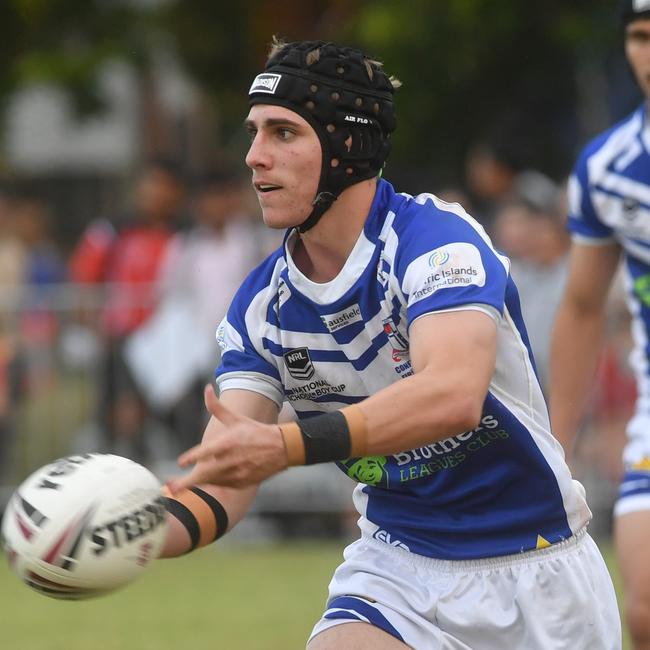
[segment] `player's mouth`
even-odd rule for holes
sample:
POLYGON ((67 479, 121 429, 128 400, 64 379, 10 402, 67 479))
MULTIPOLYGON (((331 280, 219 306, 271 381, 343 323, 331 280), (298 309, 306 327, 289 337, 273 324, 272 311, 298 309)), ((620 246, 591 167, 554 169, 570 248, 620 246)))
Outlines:
POLYGON ((258 193, 266 194, 283 188, 280 186, 275 184, 260 182, 253 182, 255 189, 258 193))

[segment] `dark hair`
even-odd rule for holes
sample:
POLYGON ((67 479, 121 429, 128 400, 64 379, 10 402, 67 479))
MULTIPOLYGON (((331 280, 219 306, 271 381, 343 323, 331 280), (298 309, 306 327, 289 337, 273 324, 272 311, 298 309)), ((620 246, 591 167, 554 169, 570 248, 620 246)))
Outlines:
POLYGON ((645 18, 650 19, 650 0, 622 0, 619 7, 619 16, 622 26, 625 27, 631 22, 638 19, 645 18))
POLYGON ((162 172, 182 183, 186 180, 182 165, 176 160, 168 157, 160 156, 155 156, 146 160, 142 166, 142 171, 153 170, 157 170, 162 172))
POLYGON ((237 166, 221 165, 216 166, 212 166, 198 174, 194 177, 192 185, 194 190, 200 192, 212 188, 231 188, 236 186, 242 182, 243 178, 243 173, 237 166))

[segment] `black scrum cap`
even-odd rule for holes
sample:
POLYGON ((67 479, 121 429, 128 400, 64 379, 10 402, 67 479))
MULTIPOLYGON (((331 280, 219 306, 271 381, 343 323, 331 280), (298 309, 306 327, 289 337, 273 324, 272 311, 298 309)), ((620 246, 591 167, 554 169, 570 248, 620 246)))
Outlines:
POLYGON ((315 225, 344 189, 363 180, 377 176, 383 167, 390 150, 390 135, 396 126, 393 101, 394 89, 390 79, 377 63, 371 61, 359 50, 321 41, 305 41, 287 44, 271 57, 262 73, 256 77, 249 91, 249 105, 268 104, 283 106, 300 115, 313 127, 321 143, 323 159, 317 195, 313 203, 313 211, 299 229, 304 232, 315 225))

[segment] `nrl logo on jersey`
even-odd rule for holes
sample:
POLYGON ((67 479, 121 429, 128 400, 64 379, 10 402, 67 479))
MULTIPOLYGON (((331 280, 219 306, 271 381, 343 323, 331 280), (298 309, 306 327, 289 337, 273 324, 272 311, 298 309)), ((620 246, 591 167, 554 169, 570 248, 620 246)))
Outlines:
POLYGON ((304 347, 290 350, 283 355, 286 366, 291 376, 300 380, 305 380, 309 379, 314 375, 315 371, 309 352, 308 348, 304 347))

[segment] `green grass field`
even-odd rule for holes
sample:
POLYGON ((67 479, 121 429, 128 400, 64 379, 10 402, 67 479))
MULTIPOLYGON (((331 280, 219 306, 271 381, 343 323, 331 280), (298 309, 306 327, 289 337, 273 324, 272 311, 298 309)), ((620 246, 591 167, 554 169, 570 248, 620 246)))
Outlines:
MULTIPOLYGON (((0 636, 2 647, 10 650, 291 650, 304 648, 305 640, 314 622, 322 612, 330 575, 341 559, 342 543, 304 543, 279 546, 254 545, 237 548, 232 544, 217 545, 176 560, 160 561, 136 583, 117 593, 94 600, 79 602, 56 601, 36 594, 20 583, 10 572, 4 561, 0 562, 0 636)), ((603 550, 610 561, 611 551, 607 546, 603 550)), ((618 575, 613 568, 614 580, 618 587, 618 575)))
POLYGON ((225 544, 204 549, 186 557, 159 562, 136 583, 119 592, 95 600, 72 602, 53 600, 32 592, 16 579, 3 561, 0 571, 0 645, 8 650, 284 650, 302 648, 312 625, 322 612, 330 575, 341 558, 342 544, 269 546, 246 546, 239 549, 225 544))

